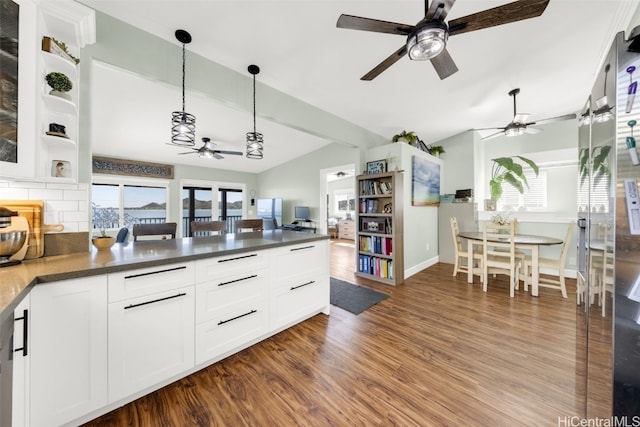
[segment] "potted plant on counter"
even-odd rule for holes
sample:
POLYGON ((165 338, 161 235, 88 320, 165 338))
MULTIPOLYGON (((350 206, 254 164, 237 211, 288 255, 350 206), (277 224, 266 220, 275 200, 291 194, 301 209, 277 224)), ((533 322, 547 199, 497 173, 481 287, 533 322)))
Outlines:
POLYGON ((92 219, 93 227, 99 230, 99 235, 94 237, 92 240, 93 245, 99 250, 108 250, 115 244, 116 238, 106 234, 106 230, 109 228, 113 228, 118 227, 119 221, 119 213, 113 208, 100 208, 97 204, 93 203, 92 210, 92 219))
POLYGON ((71 96, 68 93, 73 87, 71 80, 64 74, 59 72, 52 72, 47 74, 45 78, 48 84, 52 89, 49 94, 52 95, 61 97, 68 100, 71 100, 71 96))

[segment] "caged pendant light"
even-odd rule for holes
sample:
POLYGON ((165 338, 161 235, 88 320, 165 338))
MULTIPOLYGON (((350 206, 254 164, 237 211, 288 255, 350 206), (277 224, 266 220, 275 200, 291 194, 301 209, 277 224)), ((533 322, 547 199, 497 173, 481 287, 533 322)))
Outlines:
POLYGON ((191 36, 187 31, 179 29, 175 33, 176 39, 182 43, 182 111, 175 111, 172 113, 171 144, 179 146, 195 146, 195 117, 185 111, 185 45, 191 42, 191 36))
POLYGON ((253 132, 247 132, 246 137, 246 157, 252 159, 263 159, 263 134, 256 132, 256 95, 255 76, 261 71, 257 65, 250 65, 248 68, 249 73, 253 74, 253 132))

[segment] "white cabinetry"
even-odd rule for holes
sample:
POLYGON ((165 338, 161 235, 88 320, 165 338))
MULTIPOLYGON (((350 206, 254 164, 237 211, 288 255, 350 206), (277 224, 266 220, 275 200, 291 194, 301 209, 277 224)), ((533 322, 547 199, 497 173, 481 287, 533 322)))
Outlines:
POLYGON ((196 261, 196 365, 219 357, 250 342, 268 331, 268 319, 267 296, 269 279, 268 260, 268 251, 257 252, 196 261))
POLYGON ((160 383, 194 367, 194 267, 192 262, 180 264, 108 274, 109 290, 109 302, 108 306, 109 324, 108 340, 109 390, 109 401, 113 402, 160 383))
POLYGON ((329 283, 328 260, 328 241, 324 240, 298 245, 290 246, 274 249, 272 254, 273 262, 271 286, 271 329, 278 329, 298 322, 320 311, 329 312, 329 283))
POLYGON ((37 285, 31 292, 31 308, 29 312, 30 330, 28 357, 30 382, 28 394, 30 426, 50 426, 62 424, 107 405, 107 276, 90 277, 37 285))
POLYGON ((30 295, 27 295, 18 305, 14 311, 13 358, 12 423, 13 426, 29 426, 28 415, 29 401, 28 397, 29 365, 28 361, 29 349, 29 341, 28 341, 30 325, 29 319, 30 307, 30 295))

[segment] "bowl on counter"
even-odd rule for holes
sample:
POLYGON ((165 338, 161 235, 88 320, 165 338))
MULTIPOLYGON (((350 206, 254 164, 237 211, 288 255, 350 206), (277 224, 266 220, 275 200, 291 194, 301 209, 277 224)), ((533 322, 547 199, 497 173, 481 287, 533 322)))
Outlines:
POLYGON ((23 230, 2 232, 0 229, 0 267, 4 267, 18 264, 22 261, 16 260, 10 260, 10 257, 19 251, 23 246, 27 236, 27 232, 23 230))

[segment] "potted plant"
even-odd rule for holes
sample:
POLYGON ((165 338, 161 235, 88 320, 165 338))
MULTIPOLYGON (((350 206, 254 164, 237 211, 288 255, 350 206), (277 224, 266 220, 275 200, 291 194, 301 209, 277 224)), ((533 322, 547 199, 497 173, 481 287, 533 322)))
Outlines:
POLYGON ((45 76, 47 83, 52 89, 49 94, 57 96, 70 100, 71 100, 71 96, 67 93, 71 90, 73 86, 71 81, 65 74, 58 72, 51 72, 45 76))
POLYGON ((503 191, 502 186, 504 183, 508 183, 518 190, 521 194, 524 193, 524 185, 528 187, 528 183, 523 171, 523 165, 515 161, 519 159, 531 167, 537 177, 539 170, 538 166, 532 160, 519 156, 511 156, 492 159, 493 163, 490 184, 491 199, 497 201, 501 196, 503 191))
POLYGON ((392 137, 392 142, 405 142, 409 144, 410 145, 415 145, 415 144, 418 140, 418 136, 413 131, 409 132, 407 132, 403 130, 401 133, 397 134, 392 137))
POLYGON ((63 42, 51 37, 52 41, 67 55, 76 64, 80 63, 80 59, 72 55, 69 51, 67 45, 63 42))
POLYGON ((435 156, 435 157, 439 157, 439 155, 445 152, 443 146, 439 145, 432 145, 428 146, 429 153, 435 156))
POLYGON ((92 220, 93 226, 99 230, 100 234, 92 239, 93 245, 99 250, 108 250, 114 245, 116 238, 106 234, 106 229, 109 228, 117 227, 119 223, 119 213, 113 208, 100 208, 97 204, 93 203, 92 216, 92 220))

